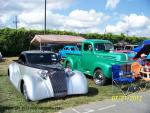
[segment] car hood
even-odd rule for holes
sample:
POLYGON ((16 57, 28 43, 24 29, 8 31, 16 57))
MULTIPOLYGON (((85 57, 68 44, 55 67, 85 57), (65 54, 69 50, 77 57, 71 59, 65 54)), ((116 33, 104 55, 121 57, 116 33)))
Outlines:
POLYGON ((55 63, 50 65, 39 64, 35 64, 33 65, 32 63, 32 67, 38 68, 43 70, 47 70, 51 69, 56 70, 62 70, 63 68, 63 66, 59 63, 55 63))
POLYGON ((112 51, 108 52, 96 52, 96 55, 104 59, 114 61, 118 61, 116 62, 121 61, 119 62, 124 61, 122 62, 127 61, 128 61, 128 57, 127 54, 123 53, 119 53, 112 51))

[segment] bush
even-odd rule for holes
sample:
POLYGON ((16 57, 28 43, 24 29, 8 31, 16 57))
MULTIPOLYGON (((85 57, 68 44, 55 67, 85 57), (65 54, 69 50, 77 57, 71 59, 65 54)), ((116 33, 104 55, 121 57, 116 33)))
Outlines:
MULTIPOLYGON (((30 42, 35 35, 36 34, 42 34, 45 32, 42 30, 27 30, 23 28, 21 28, 16 31, 15 29, 5 28, 4 29, 0 29, 0 51, 2 52, 3 56, 15 56, 19 54, 20 54, 21 51, 28 50, 30 45, 30 42)), ((127 37, 123 34, 122 33, 119 35, 113 35, 112 33, 104 34, 93 33, 81 34, 73 32, 61 31, 51 30, 47 30, 47 34, 53 34, 66 35, 70 35, 83 36, 84 38, 91 39, 103 39, 112 41, 114 43, 118 43, 118 41, 125 40, 123 41, 130 42, 132 44, 136 44, 143 41, 145 39, 146 39, 145 37, 141 38, 133 36, 134 37, 127 37)), ((31 47, 34 48, 34 46, 31 47)))

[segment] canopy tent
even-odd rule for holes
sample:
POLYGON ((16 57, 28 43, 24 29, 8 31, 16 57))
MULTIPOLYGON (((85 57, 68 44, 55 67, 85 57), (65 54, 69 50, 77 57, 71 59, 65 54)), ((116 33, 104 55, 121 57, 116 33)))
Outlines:
POLYGON ((150 45, 150 40, 144 40, 142 45, 139 46, 133 49, 134 52, 138 52, 146 45, 150 45))
MULTIPOLYGON (((143 53, 147 55, 148 55, 149 58, 150 50, 150 43, 148 44, 147 42, 144 46, 144 43, 142 47, 141 45, 141 47, 137 53, 134 58, 139 58, 142 53, 143 55, 143 53)), ((149 59, 148 57, 147 59, 149 59)))
POLYGON ((40 44, 41 46, 41 43, 61 43, 65 44, 74 43, 80 43, 84 40, 85 40, 83 37, 77 36, 61 35, 35 35, 35 36, 31 41, 30 43, 33 44, 40 44))

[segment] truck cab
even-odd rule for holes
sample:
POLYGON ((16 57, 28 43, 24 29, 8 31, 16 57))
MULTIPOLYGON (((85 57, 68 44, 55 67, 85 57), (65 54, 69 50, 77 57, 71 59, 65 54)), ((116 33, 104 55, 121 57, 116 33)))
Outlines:
POLYGON ((109 78, 110 80, 112 76, 111 67, 114 64, 122 64, 129 63, 128 57, 126 54, 122 53, 120 53, 114 52, 114 48, 113 44, 109 41, 107 40, 103 40, 91 39, 89 40, 84 40, 86 41, 82 42, 81 53, 79 54, 68 54, 66 59, 65 60, 64 65, 65 67, 69 67, 74 70, 74 69, 77 70, 81 71, 85 74, 92 76, 93 76, 94 82, 99 85, 104 85, 109 78))

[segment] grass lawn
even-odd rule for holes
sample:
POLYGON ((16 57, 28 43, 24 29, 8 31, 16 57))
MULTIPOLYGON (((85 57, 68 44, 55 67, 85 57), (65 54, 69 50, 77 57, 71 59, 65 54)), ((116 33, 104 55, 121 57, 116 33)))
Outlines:
POLYGON ((7 72, 8 64, 14 59, 18 59, 15 57, 9 57, 11 58, 6 58, 5 61, 1 62, 0 65, 0 113, 28 113, 45 113, 56 112, 65 108, 76 106, 83 104, 87 104, 90 102, 100 101, 106 99, 108 99, 112 97, 112 95, 119 95, 120 93, 120 92, 118 93, 116 92, 112 94, 111 84, 106 86, 99 86, 95 85, 93 81, 90 79, 88 79, 89 87, 89 91, 87 95, 80 95, 72 96, 68 96, 64 98, 58 99, 50 98, 52 99, 47 99, 35 102, 26 102, 23 97, 22 94, 17 91, 10 82, 8 77, 7 76, 7 72))

